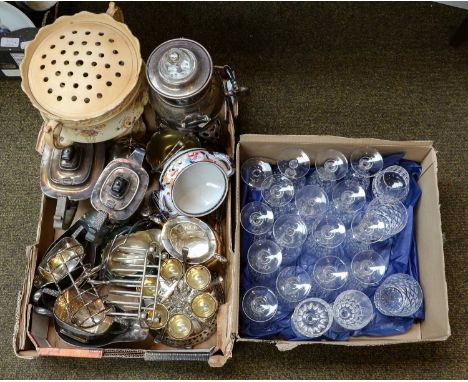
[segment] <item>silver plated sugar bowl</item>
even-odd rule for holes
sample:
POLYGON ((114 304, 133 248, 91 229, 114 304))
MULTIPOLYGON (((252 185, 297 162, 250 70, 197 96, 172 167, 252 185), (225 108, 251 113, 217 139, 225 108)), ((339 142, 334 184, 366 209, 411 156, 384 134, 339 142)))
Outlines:
POLYGON ((210 142, 222 142, 225 136, 230 112, 237 114, 237 94, 244 89, 237 86, 233 71, 228 67, 214 67, 209 52, 200 44, 192 40, 181 38, 165 41, 155 49, 149 57, 146 70, 147 78, 151 88, 151 103, 157 115, 157 120, 160 126, 197 133, 200 138, 210 142))

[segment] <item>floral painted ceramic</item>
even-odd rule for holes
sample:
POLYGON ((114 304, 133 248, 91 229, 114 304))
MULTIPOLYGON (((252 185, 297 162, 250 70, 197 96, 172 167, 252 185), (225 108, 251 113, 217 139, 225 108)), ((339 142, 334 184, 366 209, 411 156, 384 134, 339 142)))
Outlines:
MULTIPOLYGON (((189 149, 179 153, 174 159, 165 166, 160 178, 159 207, 163 213, 169 216, 176 216, 181 214, 175 205, 173 198, 173 190, 178 178, 188 167, 201 162, 207 162, 212 164, 221 170, 225 175, 224 187, 226 191, 222 199, 227 195, 228 179, 234 172, 232 165, 232 159, 227 155, 222 153, 212 152, 202 149, 189 149)), ((192 216, 203 216, 213 211, 210 209, 201 213, 192 216)))

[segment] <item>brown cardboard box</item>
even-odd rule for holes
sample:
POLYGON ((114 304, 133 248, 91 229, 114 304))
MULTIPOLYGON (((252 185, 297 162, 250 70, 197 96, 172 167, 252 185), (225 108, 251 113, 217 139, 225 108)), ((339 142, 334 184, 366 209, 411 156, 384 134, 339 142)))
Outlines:
MULTIPOLYGON (((232 182, 226 200, 226 216, 224 224, 224 230, 225 255, 228 261, 224 276, 225 304, 220 306, 217 318, 217 332, 208 340, 192 349, 176 349, 160 344, 155 344, 150 341, 144 345, 127 343, 105 348, 76 348, 63 342, 58 336, 51 320, 47 317, 41 316, 33 312, 30 300, 35 269, 51 243, 61 235, 64 231, 54 231, 53 226, 53 217, 55 210, 56 200, 43 196, 42 200, 35 244, 26 248, 27 266, 24 282, 18 298, 13 344, 14 350, 17 356, 30 359, 42 356, 92 358, 142 358, 149 361, 170 360, 192 360, 207 361, 213 367, 223 366, 232 355, 232 349, 234 341, 232 334, 232 324, 233 310, 236 303, 237 293, 234 287, 237 283, 235 281, 234 254, 232 242, 231 207, 232 182)), ((227 149, 227 154, 234 155, 234 123, 230 114, 230 121, 229 127, 230 139, 227 149)), ((88 201, 82 201, 79 205, 75 220, 92 208, 88 201)), ((39 151, 43 144, 40 136, 36 147, 39 151)))
MULTIPOLYGON (((375 139, 357 139, 329 136, 283 136, 261 135, 241 135, 236 151, 236 163, 237 169, 249 157, 262 156, 274 159, 279 151, 289 146, 301 147, 310 157, 313 162, 318 151, 327 148, 335 148, 348 156, 354 148, 361 146, 374 146, 384 155, 399 152, 405 152, 405 158, 422 163, 422 172, 418 182, 423 193, 415 211, 415 229, 417 244, 420 275, 420 282, 424 293, 425 313, 425 320, 412 326, 408 332, 400 335, 381 337, 353 337, 346 341, 270 341, 241 338, 238 333, 239 295, 235 299, 236 304, 233 313, 233 326, 238 341, 265 342, 275 343, 280 351, 290 350, 302 344, 315 344, 352 345, 357 346, 394 344, 427 341, 444 341, 451 335, 448 317, 448 302, 443 249, 443 240, 439 207, 439 194, 437 182, 437 161, 436 152, 430 141, 391 141, 375 139)), ((240 220, 236 218, 235 249, 236 255, 234 267, 239 275, 240 265, 240 220)), ((240 217, 240 176, 238 171, 236 182, 236 217, 240 217)), ((238 283, 234 290, 239 291, 238 283)), ((235 281, 239 283, 238 276, 235 281)))
MULTIPOLYGON (((147 360, 164 360, 169 359, 192 360, 207 360, 211 367, 223 366, 232 355, 232 351, 235 341, 264 342, 274 343, 281 351, 290 350, 301 344, 325 344, 361 346, 394 344, 427 341, 444 341, 450 336, 450 328, 448 318, 448 300, 445 276, 443 246, 437 182, 437 163, 436 152, 430 141, 391 141, 372 139, 356 139, 327 136, 295 136, 241 135, 236 151, 236 167, 240 169, 240 164, 246 159, 253 156, 266 156, 274 159, 276 153, 288 146, 297 146, 303 148, 314 160, 314 153, 324 148, 335 148, 348 155, 357 146, 370 145, 377 148, 383 155, 402 151, 406 153, 405 158, 422 163, 422 171, 419 182, 423 193, 416 209, 416 234, 418 250, 421 286, 424 290, 426 318, 423 322, 416 324, 407 332, 401 335, 382 337, 355 337, 347 341, 314 341, 310 342, 257 340, 242 338, 238 335, 240 249, 240 174, 236 174, 235 208, 231 210, 231 191, 228 195, 225 237, 226 243, 231 243, 231 229, 235 228, 235 245, 234 250, 227 244, 226 253, 229 263, 225 277, 226 302, 220 309, 218 316, 218 334, 205 343, 192 350, 167 349, 159 345, 143 349, 133 348, 76 349, 64 344, 58 339, 47 318, 33 315, 29 304, 33 275, 38 261, 50 244, 60 233, 53 233, 52 220, 55 208, 55 200, 43 197, 42 205, 35 244, 27 248, 28 266, 23 287, 19 294, 14 341, 14 349, 17 355, 24 358, 34 358, 40 356, 59 356, 93 358, 143 358, 147 360), (231 227, 231 212, 235 221, 235 227, 231 227)), ((228 151, 232 154, 233 140, 228 151)), ((90 208, 83 203, 82 208, 90 208)))

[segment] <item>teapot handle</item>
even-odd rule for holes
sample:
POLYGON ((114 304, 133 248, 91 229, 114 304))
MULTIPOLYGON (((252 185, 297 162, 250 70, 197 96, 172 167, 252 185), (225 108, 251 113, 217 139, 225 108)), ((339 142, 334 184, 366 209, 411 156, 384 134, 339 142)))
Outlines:
POLYGON ((230 156, 226 154, 217 152, 210 152, 209 154, 208 152, 208 157, 217 163, 223 165, 221 166, 225 171, 227 176, 229 177, 233 175, 235 171, 234 167, 232 165, 233 162, 230 156))
POLYGON ((122 9, 116 5, 114 1, 110 1, 112 2, 109 2, 108 8, 106 12, 109 15, 119 22, 124 22, 124 18, 122 9))
POLYGON ((66 141, 64 138, 60 136, 62 129, 61 123, 54 120, 50 120, 44 124, 43 129, 44 134, 44 138, 47 144, 51 148, 62 149, 71 145, 73 142, 66 141))

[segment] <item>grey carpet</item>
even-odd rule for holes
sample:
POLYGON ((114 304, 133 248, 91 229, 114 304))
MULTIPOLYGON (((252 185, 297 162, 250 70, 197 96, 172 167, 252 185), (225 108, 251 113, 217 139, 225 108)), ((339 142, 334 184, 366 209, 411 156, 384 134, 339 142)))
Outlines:
MULTIPOLYGON (((239 344, 235 346, 233 359, 222 369, 212 369, 200 363, 146 363, 142 361, 59 359, 19 360, 12 354, 11 343, 17 292, 21 284, 25 262, 24 247, 34 241, 40 198, 38 173, 39 159, 33 148, 40 123, 39 115, 20 90, 19 81, 0 81, 0 203, 1 207, 0 328, 0 377, 7 378, 127 378, 159 379, 238 378, 467 378, 467 276, 466 226, 467 182, 468 72, 468 43, 454 50, 448 44, 448 38, 467 14, 464 10, 433 3, 121 3, 128 25, 142 43, 142 54, 146 58, 153 48, 167 39, 183 36, 200 41, 209 49, 215 63, 232 65, 237 72, 240 83, 251 87, 251 95, 242 100, 238 133, 303 134, 328 134, 352 137, 375 137, 391 139, 431 139, 439 152, 439 182, 452 332, 452 336, 447 342, 364 348, 306 346, 282 354, 270 345, 239 344)), ((61 3, 61 12, 71 14, 82 9, 103 11, 106 3, 61 3)))

